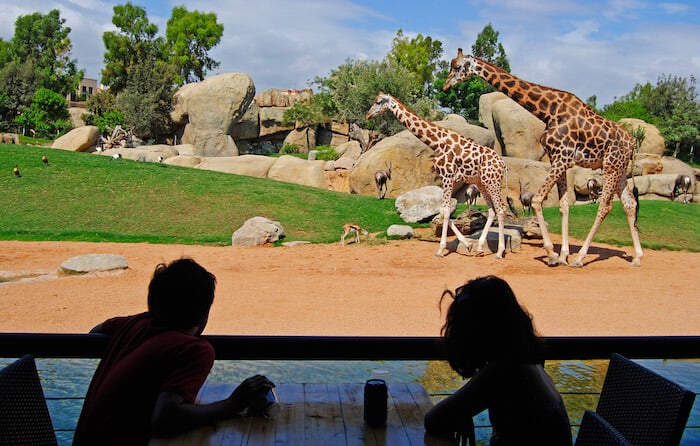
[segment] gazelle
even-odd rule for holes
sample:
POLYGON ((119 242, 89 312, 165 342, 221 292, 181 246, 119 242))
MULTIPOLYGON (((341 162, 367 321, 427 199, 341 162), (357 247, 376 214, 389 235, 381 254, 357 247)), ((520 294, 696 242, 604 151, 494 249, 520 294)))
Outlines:
POLYGON ((588 196, 591 203, 596 203, 599 199, 601 188, 602 187, 599 181, 595 178, 591 177, 587 181, 588 196))
POLYGON ((683 202, 686 203, 689 201, 685 195, 688 194, 691 189, 692 183, 690 176, 681 174, 676 177, 674 184, 673 191, 672 190, 671 200, 674 201, 676 197, 680 196, 682 191, 683 197, 683 202))
POLYGON ((378 199, 384 199, 387 191, 387 181, 391 179, 392 168, 390 164, 385 164, 387 169, 382 169, 375 172, 375 183, 377 188, 378 194, 378 199))
POLYGON ((346 223, 343 227, 343 231, 341 239, 341 245, 345 245, 345 239, 348 235, 352 235, 352 239, 356 243, 360 243, 360 234, 364 235, 366 238, 369 234, 369 232, 356 223, 346 223))
POLYGON ((476 206, 476 201, 480 194, 478 187, 474 184, 468 184, 465 191, 466 200, 470 210, 472 205, 476 206))
POLYGON ((525 215, 526 211, 529 216, 532 212, 532 200, 535 194, 534 193, 523 188, 522 184, 519 179, 520 195, 519 199, 523 208, 523 212, 525 215))

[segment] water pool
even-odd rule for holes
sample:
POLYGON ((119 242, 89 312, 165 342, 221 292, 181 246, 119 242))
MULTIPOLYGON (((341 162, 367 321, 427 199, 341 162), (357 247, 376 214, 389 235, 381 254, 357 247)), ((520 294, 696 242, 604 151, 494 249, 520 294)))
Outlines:
MULTIPOLYGON (((217 361, 208 379, 215 383, 238 382, 247 377, 257 373, 265 374, 275 382, 338 383, 347 382, 364 382, 376 368, 388 371, 388 380, 398 382, 417 382, 422 384, 436 401, 460 387, 465 382, 450 370, 445 361, 257 361, 217 361)), ((91 377, 98 363, 96 359, 39 359, 37 364, 59 443, 67 446, 71 444, 73 432, 91 377)), ((578 425, 584 410, 595 408, 607 367, 607 360, 593 361, 548 361, 546 367, 563 396, 573 425, 578 425)), ((700 360, 638 360, 641 364, 697 393, 700 391, 700 360)), ((700 444, 700 402, 696 400, 681 445, 686 446, 700 444)), ((487 414, 483 413, 475 418, 478 439, 488 441, 490 431, 487 414)), ((15 359, 0 358, 0 367, 15 359)))

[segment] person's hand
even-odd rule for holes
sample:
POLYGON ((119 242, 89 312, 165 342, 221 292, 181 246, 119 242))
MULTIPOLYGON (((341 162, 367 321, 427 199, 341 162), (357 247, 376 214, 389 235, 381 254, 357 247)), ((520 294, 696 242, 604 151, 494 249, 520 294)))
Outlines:
POLYGON ((234 413, 241 413, 253 403, 257 399, 262 398, 264 399, 266 394, 275 386, 273 382, 263 375, 256 375, 246 379, 232 392, 228 399, 232 405, 234 413))

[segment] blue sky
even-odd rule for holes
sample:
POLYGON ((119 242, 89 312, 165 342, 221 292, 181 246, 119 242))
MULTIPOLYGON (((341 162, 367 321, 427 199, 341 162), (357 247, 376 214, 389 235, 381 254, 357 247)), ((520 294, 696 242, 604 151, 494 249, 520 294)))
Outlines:
MULTIPOLYGON (((700 4, 693 0, 658 2, 642 0, 560 0, 556 1, 526 0, 443 1, 407 0, 290 0, 227 1, 221 0, 157 1, 133 0, 133 4, 145 7, 149 19, 163 32, 173 6, 184 5, 190 10, 215 13, 224 27, 222 42, 209 54, 222 64, 215 72, 246 72, 252 77, 258 91, 274 88, 305 88, 315 76, 324 76, 347 60, 382 59, 389 50, 398 28, 411 38, 419 33, 443 42, 444 60, 450 60, 461 46, 468 53, 479 32, 489 23, 500 33, 499 40, 504 46, 510 61, 512 73, 526 80, 572 92, 584 100, 593 95, 598 96, 598 105, 602 106, 631 91, 637 83, 656 82, 661 74, 687 77, 700 75, 700 4)), ((114 6, 126 1, 88 0, 0 0, 0 38, 11 39, 17 16, 58 8, 72 30, 73 56, 89 77, 99 79, 103 63, 102 32, 114 29, 111 20, 114 6)))

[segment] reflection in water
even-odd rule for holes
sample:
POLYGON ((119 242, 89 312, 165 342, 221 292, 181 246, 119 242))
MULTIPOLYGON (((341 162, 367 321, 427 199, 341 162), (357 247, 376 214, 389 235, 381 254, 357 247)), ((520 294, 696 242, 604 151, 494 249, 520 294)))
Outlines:
MULTIPOLYGON (((362 383, 371 376, 372 370, 379 369, 388 370, 388 382, 417 382, 423 385, 436 402, 465 384, 465 380, 451 370, 446 361, 217 361, 208 379, 215 383, 239 382, 245 378, 257 373, 265 374, 275 382, 284 383, 304 382, 309 383, 362 383)), ((72 441, 72 431, 75 427, 85 393, 98 362, 93 359, 39 359, 37 364, 54 425, 60 445, 70 445, 72 441)), ((606 373, 608 360, 590 361, 547 361, 546 368, 563 397, 575 432, 585 409, 595 409, 606 373)), ((700 360, 639 360, 641 364, 697 393, 700 389, 700 360)), ((700 443, 700 400, 695 402, 681 445, 686 446, 700 443)), ((478 438, 481 444, 486 444, 490 435, 489 421, 486 412, 475 417, 478 438)), ((0 358, 0 368, 15 359, 0 358)))

